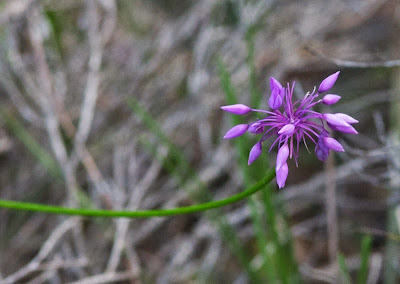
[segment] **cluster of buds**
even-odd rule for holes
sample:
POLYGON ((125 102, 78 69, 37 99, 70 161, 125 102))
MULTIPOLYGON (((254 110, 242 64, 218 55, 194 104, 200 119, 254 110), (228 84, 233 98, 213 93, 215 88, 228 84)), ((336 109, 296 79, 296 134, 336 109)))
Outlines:
POLYGON ((333 138, 329 137, 329 133, 325 127, 327 126, 333 130, 353 134, 359 134, 351 124, 358 123, 356 119, 344 113, 320 113, 312 110, 313 106, 321 103, 327 105, 332 105, 339 101, 341 97, 335 94, 326 94, 322 99, 316 100, 320 94, 324 93, 331 89, 335 83, 340 72, 338 71, 322 81, 317 91, 314 89, 312 93, 308 93, 301 99, 294 102, 293 97, 294 82, 290 87, 289 82, 285 88, 275 79, 271 77, 270 84, 271 94, 268 103, 271 110, 267 110, 253 109, 245 105, 241 104, 230 105, 221 107, 224 111, 238 115, 243 115, 252 112, 264 113, 267 117, 248 124, 240 124, 235 126, 228 131, 223 139, 228 139, 235 138, 242 135, 247 132, 255 134, 263 134, 261 138, 252 148, 249 155, 248 164, 252 163, 262 154, 262 143, 270 137, 276 135, 277 137, 270 147, 269 151, 271 151, 275 145, 278 145, 278 152, 275 166, 277 183, 279 188, 284 187, 288 174, 288 167, 287 162, 288 158, 295 158, 296 165, 298 165, 297 161, 300 143, 303 142, 308 150, 306 139, 312 141, 315 145, 315 153, 319 160, 324 161, 328 158, 330 150, 343 152, 344 150, 341 144, 333 138), (283 111, 278 110, 283 106, 283 111))

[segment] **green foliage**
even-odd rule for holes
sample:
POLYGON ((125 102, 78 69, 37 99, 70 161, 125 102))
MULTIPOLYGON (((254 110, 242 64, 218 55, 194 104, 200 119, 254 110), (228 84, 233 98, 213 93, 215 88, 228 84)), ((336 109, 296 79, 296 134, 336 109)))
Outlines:
POLYGON ((62 176, 61 170, 56 162, 53 158, 51 154, 48 153, 46 149, 42 147, 30 133, 24 127, 18 119, 11 114, 11 113, 1 106, 0 107, 0 116, 5 125, 26 148, 51 175, 57 179, 61 180, 62 176))
POLYGON ((214 7, 213 11, 211 15, 211 22, 215 25, 219 26, 220 25, 232 27, 237 26, 240 20, 240 14, 237 2, 232 0, 224 0, 219 2, 214 6, 214 7))
POLYGON ((63 24, 60 19, 61 15, 57 14, 57 12, 51 10, 47 10, 46 9, 45 14, 50 25, 54 36, 54 39, 56 47, 61 57, 64 58, 64 53, 62 41, 62 36, 63 24))
POLYGON ((357 281, 359 284, 363 284, 366 283, 368 275, 368 266, 369 258, 371 251, 371 247, 373 238, 368 235, 363 237, 361 247, 361 261, 360 268, 358 274, 357 281))
POLYGON ((338 254, 339 271, 340 273, 341 283, 346 284, 351 284, 351 278, 350 273, 346 264, 345 258, 342 254, 338 254))
MULTIPOLYGON (((59 182, 64 182, 64 177, 60 168, 58 164, 53 157, 24 127, 22 123, 10 112, 6 110, 0 106, 0 117, 5 124, 5 125, 9 130, 24 146, 29 152, 33 156, 54 179, 59 182)), ((85 208, 89 208, 93 207, 92 202, 85 192, 82 189, 78 188, 76 190, 78 200, 77 200, 79 207, 85 208)))

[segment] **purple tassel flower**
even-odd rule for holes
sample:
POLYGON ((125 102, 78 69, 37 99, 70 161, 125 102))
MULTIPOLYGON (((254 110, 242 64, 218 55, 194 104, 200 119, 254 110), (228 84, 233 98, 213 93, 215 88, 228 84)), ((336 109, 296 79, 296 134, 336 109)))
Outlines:
POLYGON ((270 82, 271 92, 271 96, 269 100, 269 105, 272 111, 253 109, 241 104, 221 107, 225 111, 236 114, 245 114, 251 112, 257 112, 265 114, 265 118, 256 121, 248 124, 239 124, 228 131, 224 137, 226 139, 234 138, 242 135, 247 131, 254 134, 262 134, 260 141, 255 144, 250 152, 248 163, 249 165, 255 161, 262 153, 262 143, 270 137, 276 136, 269 151, 276 145, 278 146, 278 151, 275 170, 278 187, 282 189, 285 185, 288 174, 288 166, 287 162, 288 158, 294 157, 296 165, 299 151, 300 143, 304 143, 308 150, 306 140, 312 141, 315 145, 315 153, 318 159, 322 161, 326 161, 329 155, 329 150, 343 152, 344 148, 338 141, 333 138, 329 137, 328 127, 336 131, 353 134, 359 134, 351 124, 359 123, 355 118, 343 113, 320 113, 313 110, 313 106, 322 103, 330 106, 340 100, 340 96, 332 94, 325 95, 323 99, 317 99, 320 94, 332 88, 337 79, 340 72, 339 71, 325 78, 320 85, 317 92, 307 93, 302 99, 295 101, 293 97, 294 82, 290 87, 289 83, 285 88, 273 77, 270 82), (282 106, 283 110, 279 110, 282 106))

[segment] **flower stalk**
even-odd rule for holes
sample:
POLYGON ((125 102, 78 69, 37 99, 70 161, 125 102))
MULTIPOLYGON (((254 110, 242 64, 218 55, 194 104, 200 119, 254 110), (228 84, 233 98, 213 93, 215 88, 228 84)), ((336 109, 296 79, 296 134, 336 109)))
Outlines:
POLYGON ((127 218, 137 218, 160 217, 195 213, 226 206, 244 199, 261 190, 275 178, 275 172, 270 168, 262 180, 253 186, 230 197, 223 199, 190 206, 167 209, 129 211, 121 210, 122 211, 112 210, 91 209, 79 208, 74 208, 58 206, 54 206, 35 203, 14 201, 8 200, 0 199, 0 208, 4 208, 23 211, 31 211, 62 215, 70 215, 90 217, 113 218, 118 218, 122 217, 127 218))

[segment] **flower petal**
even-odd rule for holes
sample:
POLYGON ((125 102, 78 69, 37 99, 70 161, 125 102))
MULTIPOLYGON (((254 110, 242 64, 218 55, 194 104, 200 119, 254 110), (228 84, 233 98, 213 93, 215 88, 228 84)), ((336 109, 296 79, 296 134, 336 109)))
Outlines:
POLYGON ((318 89, 318 92, 321 93, 325 92, 332 88, 336 81, 339 75, 340 71, 337 72, 329 76, 322 81, 318 89))
POLYGON ((278 171, 276 171, 276 178, 279 189, 283 188, 285 185, 288 174, 288 167, 287 163, 286 163, 282 165, 278 171))
POLYGON ((235 105, 222 106, 221 109, 230 113, 236 114, 237 115, 241 115, 249 113, 251 110, 251 108, 245 105, 241 104, 233 104, 235 105))
POLYGON ((248 161, 248 165, 252 164, 256 159, 258 159, 262 152, 262 145, 261 141, 259 141, 253 146, 250 152, 248 161))
POLYGON ((226 139, 230 139, 235 138, 242 135, 247 131, 248 127, 248 125, 246 124, 240 124, 235 126, 228 131, 223 138, 226 139))

